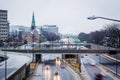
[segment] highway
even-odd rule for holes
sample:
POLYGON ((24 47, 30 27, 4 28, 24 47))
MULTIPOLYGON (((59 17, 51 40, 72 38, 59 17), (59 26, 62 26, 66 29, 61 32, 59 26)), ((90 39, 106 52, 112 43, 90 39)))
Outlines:
MULTIPOLYGON (((95 75, 99 73, 103 73, 105 72, 101 70, 97 65, 99 61, 99 59, 98 57, 95 59, 92 57, 91 56, 97 57, 94 55, 90 54, 86 56, 83 57, 85 58, 82 58, 83 63, 85 68, 87 72, 91 78, 93 80, 95 79, 95 75), (94 63, 94 65, 91 64, 94 63), (94 61, 94 62, 93 63, 93 61, 94 61)), ((105 80, 115 80, 113 78, 106 74, 102 74, 106 76, 102 79, 105 80)))
POLYGON ((59 67, 61 66, 57 66, 54 64, 54 60, 51 65, 51 61, 49 65, 48 63, 48 61, 46 65, 44 65, 44 79, 47 80, 75 80, 73 76, 66 66, 65 65, 64 63, 64 68, 59 67), (58 79, 54 79, 55 73, 58 72, 58 77, 59 75, 58 79), (49 66, 49 68, 50 69, 46 70, 46 66, 49 66), (49 71, 47 72, 45 71, 49 71), (47 75, 45 74, 47 73, 47 75))
MULTIPOLYGON (((96 79, 95 78, 95 75, 98 73, 104 73, 103 69, 102 71, 100 67, 101 66, 96 65, 100 62, 103 65, 115 71, 116 71, 116 64, 112 64, 112 67, 111 64, 112 63, 114 62, 111 60, 106 59, 105 57, 93 54, 87 54, 87 55, 85 54, 83 58, 81 58, 86 71, 87 71, 88 74, 92 80, 96 79)), ((56 71, 57 73, 58 71, 59 79, 57 80, 75 80, 73 76, 70 71, 66 68, 65 69, 61 69, 60 67, 54 65, 50 65, 48 64, 50 67, 50 72, 49 76, 46 76, 44 73, 44 80, 55 80, 53 79, 56 71)), ((19 55, 20 56, 13 54, 15 55, 9 54, 8 53, 9 59, 7 61, 7 65, 8 65, 7 69, 7 73, 8 75, 18 69, 18 67, 22 65, 27 62, 28 59, 29 62, 29 59, 25 58, 25 55, 24 57, 19 55), (22 60, 25 59, 26 59, 26 60, 22 60), (15 62, 13 61, 16 60, 15 62), (23 62, 24 61, 26 62, 23 62)), ((42 61, 55 59, 55 58, 59 56, 61 59, 61 54, 46 54, 42 55, 42 61)), ((1 67, 0 65, 0 75, 1 73, 0 77, 1 79, 4 78, 4 68, 5 68, 3 64, 1 67)), ((106 77, 103 77, 103 80, 114 80, 111 76, 107 74, 102 74, 106 77)), ((86 50, 88 49, 83 46, 80 46, 80 49, 86 50)), ((120 73, 120 66, 118 66, 118 73, 120 73)), ((44 71, 46 69, 45 65, 44 67, 44 71)))
MULTIPOLYGON (((98 75, 99 73, 105 76, 104 78, 103 76, 103 80, 115 80, 111 77, 109 76, 111 75, 107 75, 104 71, 99 68, 101 67, 97 65, 101 62, 102 63, 103 62, 107 64, 107 63, 111 63, 111 62, 101 56, 100 56, 97 54, 98 55, 94 54, 82 54, 83 58, 82 56, 81 59, 85 68, 85 69, 92 80, 94 80, 97 73, 98 75)), ((88 49, 86 47, 82 46, 82 47, 79 48, 83 49, 88 49)))
MULTIPOLYGON (((100 65, 101 64, 116 72, 116 61, 111 60, 113 59, 109 59, 105 57, 104 56, 104 55, 99 56, 91 55, 90 56, 90 57, 97 61, 99 63, 100 61, 100 65)), ((120 64, 117 65, 118 69, 117 67, 117 71, 120 75, 120 64)))

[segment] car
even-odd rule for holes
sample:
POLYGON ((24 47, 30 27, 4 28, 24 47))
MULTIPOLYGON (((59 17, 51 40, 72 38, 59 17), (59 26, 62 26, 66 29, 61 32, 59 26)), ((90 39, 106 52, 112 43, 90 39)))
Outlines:
POLYGON ((96 54, 96 56, 99 56, 99 54, 96 54))
POLYGON ((53 76, 53 80, 61 80, 60 75, 58 71, 55 71, 53 76))
POLYGON ((103 78, 102 74, 98 73, 99 74, 95 74, 95 80, 103 80, 103 78))
POLYGON ((46 66, 46 70, 49 70, 51 68, 48 66, 46 66))
POLYGON ((87 59, 91 66, 96 66, 97 62, 96 64, 96 61, 91 58, 87 58, 87 59))
POLYGON ((87 56, 87 54, 84 55, 87 56))
POLYGON ((56 66, 60 66, 61 64, 61 60, 58 56, 55 61, 56 66))
POLYGON ((53 74, 57 76, 58 75, 60 74, 58 73, 57 71, 53 74))
POLYGON ((81 57, 82 58, 84 58, 83 54, 81 57))
POLYGON ((94 62, 89 63, 92 65, 90 66, 96 66, 96 63, 94 62))
POLYGON ((64 66, 66 65, 62 64, 60 65, 61 69, 64 69, 66 67, 64 66))

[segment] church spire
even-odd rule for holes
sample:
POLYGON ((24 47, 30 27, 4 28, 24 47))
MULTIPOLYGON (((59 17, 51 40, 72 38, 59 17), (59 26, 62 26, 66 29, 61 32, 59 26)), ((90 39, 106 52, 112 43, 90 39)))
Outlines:
POLYGON ((36 25, 35 24, 34 12, 33 13, 32 18, 31 29, 31 30, 35 29, 36 25))

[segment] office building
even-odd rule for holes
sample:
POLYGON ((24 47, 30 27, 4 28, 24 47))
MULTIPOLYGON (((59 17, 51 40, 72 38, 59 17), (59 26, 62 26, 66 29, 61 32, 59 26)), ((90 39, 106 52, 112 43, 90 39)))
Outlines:
POLYGON ((57 35, 59 35, 58 28, 56 25, 43 25, 42 28, 43 31, 55 33, 57 35))
POLYGON ((7 39, 9 34, 9 24, 7 20, 7 10, 0 10, 0 40, 4 40, 3 41, 7 39))

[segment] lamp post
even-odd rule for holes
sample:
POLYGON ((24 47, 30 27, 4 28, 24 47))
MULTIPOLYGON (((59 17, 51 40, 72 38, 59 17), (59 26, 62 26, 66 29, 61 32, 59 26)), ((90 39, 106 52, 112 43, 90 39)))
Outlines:
MULTIPOLYGON (((5 59, 4 57, 5 61, 5 80, 7 80, 7 51, 4 51, 5 59)), ((8 44, 5 42, 4 43, 4 49, 6 49, 8 44)))
POLYGON ((32 47, 33 51, 32 49, 33 53, 33 57, 32 60, 34 63, 34 31, 33 29, 31 33, 32 35, 32 44, 33 42, 32 47))
POLYGON ((103 19, 112 21, 119 22, 120 22, 120 20, 113 19, 104 17, 94 16, 90 16, 92 17, 87 17, 87 19, 91 20, 100 19, 98 18, 103 19))
MULTIPOLYGON (((103 19, 111 21, 120 22, 120 20, 113 19, 104 17, 94 16, 90 16, 92 17, 87 17, 87 19, 92 20, 99 19, 103 19)), ((116 76, 117 74, 118 64, 117 57, 117 53, 116 55, 116 76)), ((119 39, 118 40, 119 42, 119 39)))
POLYGON ((40 44, 41 40, 40 37, 40 33, 39 36, 39 51, 40 49, 40 44))

